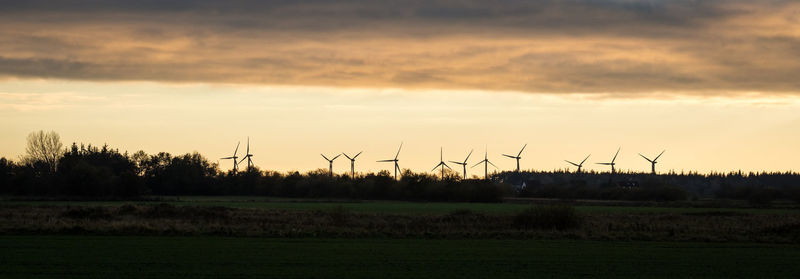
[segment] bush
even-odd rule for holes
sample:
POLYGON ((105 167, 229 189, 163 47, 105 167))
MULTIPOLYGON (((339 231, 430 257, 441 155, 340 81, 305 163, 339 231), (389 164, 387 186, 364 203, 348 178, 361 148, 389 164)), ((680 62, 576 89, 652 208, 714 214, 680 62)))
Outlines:
POLYGON ((514 219, 515 226, 522 229, 552 229, 561 230, 574 229, 579 227, 581 223, 581 219, 573 207, 568 205, 537 205, 527 209, 517 214, 514 219))

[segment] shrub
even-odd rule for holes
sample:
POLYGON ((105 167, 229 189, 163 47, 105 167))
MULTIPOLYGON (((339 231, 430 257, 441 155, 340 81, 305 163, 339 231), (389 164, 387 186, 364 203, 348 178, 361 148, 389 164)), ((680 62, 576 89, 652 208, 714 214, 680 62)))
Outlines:
POLYGON ((112 215, 108 212, 102 207, 78 207, 76 208, 70 208, 61 214, 61 217, 69 218, 74 219, 106 219, 111 218, 112 215))
POLYGON ((568 205, 536 205, 538 206, 533 206, 517 214, 514 219, 515 226, 522 229, 552 229, 561 230, 574 229, 579 227, 581 223, 581 219, 573 207, 568 205))

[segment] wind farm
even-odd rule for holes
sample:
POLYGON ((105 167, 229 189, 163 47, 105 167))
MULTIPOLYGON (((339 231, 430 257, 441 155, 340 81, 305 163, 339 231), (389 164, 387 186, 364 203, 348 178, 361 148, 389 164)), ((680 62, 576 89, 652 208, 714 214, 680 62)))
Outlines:
MULTIPOLYGON (((565 162, 578 169, 539 170, 520 166, 527 143, 515 154, 490 153, 486 143, 482 160, 470 164, 474 149, 470 148, 463 160, 444 160, 444 147, 460 145, 456 142, 440 146, 439 160, 433 169, 417 172, 412 168, 400 169, 401 151, 409 162, 414 159, 410 154, 426 153, 425 147, 400 142, 393 157, 375 162, 391 163, 392 171, 356 171, 355 161, 368 156, 363 149, 351 156, 347 153, 319 154, 327 163, 327 167, 302 173, 263 170, 252 160, 254 148, 270 157, 270 152, 253 144, 247 136, 243 154, 237 153, 242 142, 237 142, 233 152, 217 158, 234 162, 226 173, 197 152, 174 156, 164 152, 149 155, 142 151, 129 155, 113 148, 74 144, 64 152, 57 168, 50 168, 44 160, 39 170, 57 184, 28 185, 19 175, 37 167, 0 160, 0 179, 20 184, 3 184, 0 191, 13 197, 0 205, 5 233, 35 232, 38 240, 61 242, 63 232, 81 228, 81 232, 111 237, 115 243, 122 237, 137 239, 136 243, 159 237, 183 235, 191 242, 202 236, 218 243, 220 235, 237 239, 269 239, 278 243, 331 235, 330 243, 355 242, 376 238, 391 243, 413 239, 436 239, 446 246, 462 240, 491 247, 499 241, 523 238, 545 243, 563 241, 580 242, 580 249, 597 252, 594 242, 616 246, 633 238, 646 243, 678 243, 690 239, 714 247, 715 242, 763 244, 771 254, 781 245, 795 241, 794 235, 781 228, 793 228, 800 202, 800 173, 711 173, 656 171, 655 167, 662 159, 666 149, 652 157, 636 153, 649 163, 650 171, 631 171, 618 167, 625 154, 619 146, 609 161, 593 162, 608 169, 587 169, 591 153, 579 161, 552 160, 561 164, 565 162), (489 159, 499 156, 515 159, 514 167, 502 169, 489 159), (337 172, 334 163, 342 155, 350 161, 349 172, 337 172), (484 166, 484 176, 468 176, 467 167, 484 166), (462 174, 448 175, 447 169, 453 170, 447 162, 462 166, 462 174), (26 191, 41 198, 27 200, 14 194, 26 191), (81 197, 81 201, 70 201, 52 193, 81 197), (113 201, 84 199, 113 196, 113 201), (240 171, 239 165, 246 162, 248 171, 240 171), (176 222, 192 225, 175 226, 176 222), (743 236, 741 230, 752 231, 743 236)), ((27 246, 17 246, 10 240, 7 251, 23 253, 27 246)), ((579 255, 574 258, 591 263, 597 258, 579 255)), ((680 253, 695 253, 697 248, 686 248, 680 253)), ((97 241, 79 237, 74 242, 97 241)), ((276 250, 274 256, 278 259, 285 255, 276 250)), ((542 159, 526 161, 533 166, 542 159)), ((387 248, 389 253, 397 253, 397 248, 387 248)), ((360 263, 368 257, 355 256, 360 263)), ((513 258, 529 261, 524 255, 513 258)), ((54 133, 42 135, 55 139, 54 133)), ((560 252, 550 252, 557 259, 560 252)), ((473 251, 459 246, 460 251, 473 251)))

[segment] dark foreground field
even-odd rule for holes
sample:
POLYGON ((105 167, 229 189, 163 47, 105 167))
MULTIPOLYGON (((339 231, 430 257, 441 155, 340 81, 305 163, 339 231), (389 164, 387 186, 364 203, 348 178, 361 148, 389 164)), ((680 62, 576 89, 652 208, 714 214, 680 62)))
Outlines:
POLYGON ((800 245, 749 244, 575 241, 563 240, 429 240, 407 239, 291 239, 207 237, 78 236, 0 236, 0 278, 306 278, 616 278, 795 278, 800 272, 800 245))
POLYGON ((800 270, 800 214, 795 208, 720 208, 552 205, 374 202, 355 203, 311 202, 222 201, 230 204, 199 200, 168 202, 107 202, 12 201, 0 203, 0 278, 578 278, 795 278, 800 270))

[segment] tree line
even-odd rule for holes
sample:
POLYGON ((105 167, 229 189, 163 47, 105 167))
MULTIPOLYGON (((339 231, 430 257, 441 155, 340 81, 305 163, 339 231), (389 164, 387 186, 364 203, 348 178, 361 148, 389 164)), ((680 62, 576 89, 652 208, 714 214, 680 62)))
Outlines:
POLYGON ((29 150, 40 149, 27 153, 19 163, 0 157, 0 195, 80 197, 101 198, 113 197, 126 198, 153 195, 254 195, 303 198, 379 199, 390 200, 497 202, 511 194, 511 186, 482 180, 461 180, 452 175, 442 181, 433 175, 405 170, 400 180, 396 181, 388 171, 360 174, 355 177, 329 174, 327 170, 318 169, 307 173, 266 171, 253 166, 239 172, 224 172, 199 153, 176 155, 164 152, 150 154, 140 151, 130 154, 106 146, 81 145, 74 143, 65 150, 59 150, 59 145, 40 145, 35 142, 49 142, 58 134, 38 132, 34 137, 29 137, 29 150), (42 141, 30 139, 45 137, 42 141))
POLYGON ((448 170, 443 179, 432 174, 404 170, 399 180, 395 180, 390 172, 362 173, 355 176, 330 174, 327 170, 320 169, 303 173, 295 171, 283 173, 251 167, 239 172, 221 171, 217 165, 198 153, 175 155, 164 152, 150 154, 140 151, 130 154, 106 146, 81 145, 74 143, 64 150, 56 133, 35 132, 29 136, 25 156, 16 162, 0 157, 0 195, 82 197, 115 197, 126 198, 153 195, 253 195, 282 197, 438 201, 498 202, 505 197, 527 197, 569 199, 642 200, 685 200, 691 198, 714 198, 746 200, 758 203, 766 203, 778 199, 791 199, 800 202, 800 174, 791 172, 781 173, 669 173, 656 175, 641 173, 623 172, 613 175, 598 172, 538 171, 504 172, 491 174, 489 179, 463 179, 456 173, 448 170))

